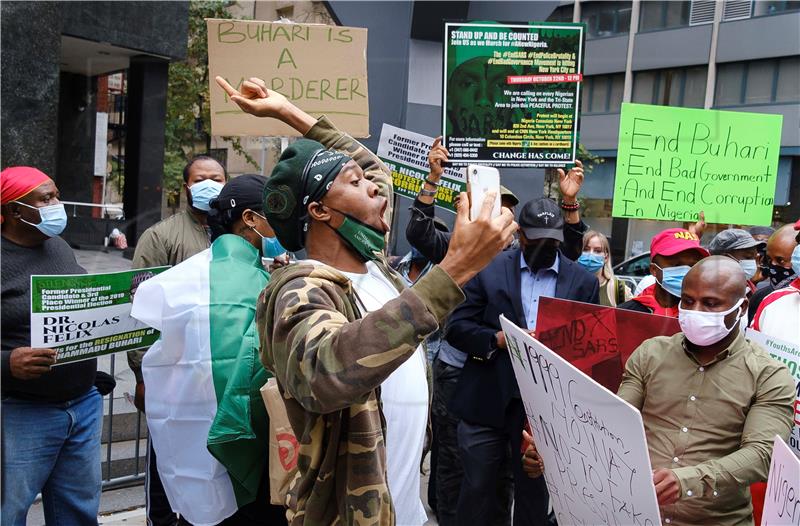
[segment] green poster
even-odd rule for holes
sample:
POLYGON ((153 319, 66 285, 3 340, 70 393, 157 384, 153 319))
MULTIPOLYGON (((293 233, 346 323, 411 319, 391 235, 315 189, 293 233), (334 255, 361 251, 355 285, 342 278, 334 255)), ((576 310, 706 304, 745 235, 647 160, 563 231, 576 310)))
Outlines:
POLYGON ((704 211, 707 222, 720 224, 769 225, 772 218, 781 138, 782 115, 680 108, 624 103, 622 107, 612 216, 616 217, 676 221, 695 221, 700 210, 704 211))
MULTIPOLYGON (((429 172, 427 156, 435 139, 433 138, 383 123, 377 154, 384 163, 392 172, 394 194, 411 199, 416 199, 429 172)), ((464 169, 445 167, 435 198, 435 205, 451 212, 455 212, 455 202, 460 192, 466 192, 466 184, 464 169)))
POLYGON ((445 30, 442 129, 444 133, 444 142, 450 153, 450 161, 455 164, 484 163, 499 166, 563 166, 576 160, 578 125, 583 67, 583 46, 585 25, 581 24, 555 23, 500 24, 492 22, 446 23, 445 30))
POLYGON ((168 269, 169 267, 152 268, 101 274, 41 276, 37 275, 31 276, 31 347, 57 349, 56 365, 93 358, 107 354, 149 347, 159 338, 160 333, 130 316, 132 301, 138 287, 142 282, 168 269))

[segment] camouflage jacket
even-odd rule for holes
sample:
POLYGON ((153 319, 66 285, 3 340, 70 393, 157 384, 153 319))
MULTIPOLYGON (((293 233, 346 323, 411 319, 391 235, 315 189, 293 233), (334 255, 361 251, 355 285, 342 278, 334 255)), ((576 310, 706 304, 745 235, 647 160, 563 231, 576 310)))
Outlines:
MULTIPOLYGON (((290 524, 312 526, 337 524, 394 525, 394 511, 387 483, 384 437, 386 424, 381 411, 379 386, 398 367, 413 354, 416 348, 464 298, 462 291, 441 268, 435 267, 412 287, 403 291, 381 309, 362 316, 351 282, 345 275, 330 266, 300 262, 277 270, 259 300, 257 319, 261 340, 261 358, 265 367, 274 373, 285 400, 288 416, 299 443, 298 472, 287 497, 290 524)), ((379 185, 382 195, 392 196, 390 173, 377 158, 353 139, 337 130, 323 117, 306 136, 323 144, 346 152, 361 165, 369 179, 379 185)), ((382 271, 397 278, 383 261, 379 261, 382 271)))

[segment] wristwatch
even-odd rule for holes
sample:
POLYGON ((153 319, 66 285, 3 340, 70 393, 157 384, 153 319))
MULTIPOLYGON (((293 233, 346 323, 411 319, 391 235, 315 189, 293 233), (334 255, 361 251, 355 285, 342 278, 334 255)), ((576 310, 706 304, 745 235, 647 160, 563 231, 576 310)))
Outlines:
POLYGON ((420 192, 421 197, 422 196, 431 197, 435 197, 438 191, 434 190, 427 190, 423 188, 422 188, 420 192))

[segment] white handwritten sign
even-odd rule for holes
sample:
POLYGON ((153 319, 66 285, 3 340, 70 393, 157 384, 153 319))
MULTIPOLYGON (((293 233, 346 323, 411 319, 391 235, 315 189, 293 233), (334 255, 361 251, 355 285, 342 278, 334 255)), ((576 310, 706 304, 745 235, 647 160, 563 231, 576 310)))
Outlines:
POLYGON ((747 338, 763 347, 774 359, 785 364, 788 368, 795 382, 796 399, 793 405, 793 414, 794 424, 789 437, 788 444, 796 456, 800 459, 800 345, 790 342, 772 337, 753 329, 748 328, 746 332, 747 338))
POLYGON ((775 438, 762 518, 761 526, 800 526, 800 461, 781 437, 777 436, 775 438))
POLYGON ((537 448, 543 458, 545 467, 544 477, 559 524, 592 526, 601 524, 617 526, 630 525, 652 526, 661 525, 642 419, 638 410, 597 383, 501 315, 501 322, 525 409, 537 448))

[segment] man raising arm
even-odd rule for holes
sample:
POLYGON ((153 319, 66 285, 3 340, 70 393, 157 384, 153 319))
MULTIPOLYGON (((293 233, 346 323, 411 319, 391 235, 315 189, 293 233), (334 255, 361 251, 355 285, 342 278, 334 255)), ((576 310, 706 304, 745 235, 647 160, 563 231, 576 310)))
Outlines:
POLYGON ((461 287, 508 244, 517 227, 508 211, 491 221, 489 199, 477 221, 469 221, 467 196, 462 196, 455 230, 446 257, 408 290, 403 288, 402 280, 386 266, 384 248, 390 222, 391 174, 368 149, 337 129, 324 116, 317 121, 276 93, 268 90, 259 78, 243 82, 241 93, 217 77, 234 102, 253 115, 280 119, 305 136, 284 152, 264 191, 264 213, 282 245, 293 251, 306 248, 309 260, 277 270, 259 302, 258 319, 264 365, 274 372, 285 398, 288 416, 300 444, 299 476, 295 479, 287 501, 290 524, 393 524, 396 492, 389 493, 392 475, 387 479, 385 436, 384 420, 377 388, 417 353, 417 347, 463 299, 461 287))

